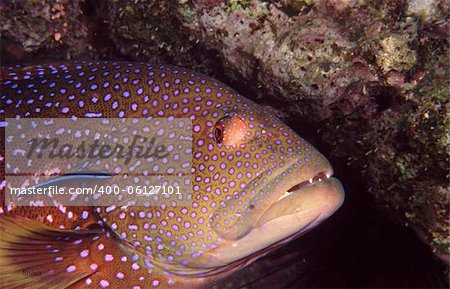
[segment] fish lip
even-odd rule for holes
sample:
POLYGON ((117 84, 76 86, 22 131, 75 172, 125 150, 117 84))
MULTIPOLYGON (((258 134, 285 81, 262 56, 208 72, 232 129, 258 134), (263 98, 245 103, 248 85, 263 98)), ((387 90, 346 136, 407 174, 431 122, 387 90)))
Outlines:
POLYGON ((337 204, 336 209, 341 206, 345 195, 344 190, 340 181, 332 176, 331 170, 318 172, 317 173, 306 181, 303 181, 294 185, 285 192, 260 215, 256 224, 256 228, 272 220, 283 216, 295 214, 302 210, 307 210, 313 207, 322 215, 325 210, 329 209, 329 203, 323 198, 314 202, 322 202, 324 207, 318 207, 315 203, 311 203, 311 200, 315 200, 320 196, 330 196, 334 195, 339 197, 341 201, 331 200, 332 204, 337 204), (333 192, 333 194, 327 192, 333 192))
MULTIPOLYGON (((334 191, 333 195, 337 199, 333 202, 329 202, 330 208, 324 209, 320 211, 313 217, 298 231, 290 235, 285 237, 265 248, 265 250, 271 251, 275 248, 277 248, 292 240, 301 236, 312 230, 336 212, 343 204, 345 197, 345 192, 341 183, 338 179, 332 176, 332 169, 330 169, 329 174, 324 174, 320 173, 316 174, 312 181, 305 181, 293 186, 296 189, 290 194, 299 194, 300 197, 303 192, 316 189, 320 191, 322 186, 322 191, 324 191, 323 187, 327 188, 328 186, 330 191, 334 191), (323 174, 326 178, 322 178, 323 174)), ((299 210, 294 212, 279 216, 282 217, 299 213, 299 210)), ((271 207, 288 196, 284 196, 283 198, 280 197, 271 207)), ((264 224, 261 224, 262 227, 264 224)), ((269 208, 266 212, 271 208, 269 208)))

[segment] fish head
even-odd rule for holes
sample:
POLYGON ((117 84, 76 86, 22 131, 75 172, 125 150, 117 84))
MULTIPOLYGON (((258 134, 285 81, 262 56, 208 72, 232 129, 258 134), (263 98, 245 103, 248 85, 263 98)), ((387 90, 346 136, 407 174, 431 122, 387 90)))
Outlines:
MULTIPOLYGON (((142 253, 150 263, 168 272, 183 276, 216 276, 222 272, 230 273, 256 259, 272 249, 313 228, 337 210, 343 202, 344 191, 339 181, 332 177, 333 170, 328 160, 315 148, 303 139, 268 110, 239 95, 232 95, 233 102, 211 103, 213 107, 220 107, 220 111, 212 109, 208 115, 198 115, 192 119, 193 142, 192 155, 192 204, 170 207, 156 206, 142 209, 129 207, 125 209, 132 220, 123 217, 124 212, 119 211, 122 217, 111 219, 120 235, 126 232, 130 247, 142 253), (131 223, 134 227, 134 233, 127 230, 131 223), (138 215, 149 216, 153 217, 140 219, 138 215)), ((205 103, 212 102, 208 98, 205 103)))
POLYGON ((339 181, 332 177, 334 171, 328 160, 315 148, 265 108, 243 99, 241 105, 229 110, 216 120, 213 126, 204 130, 202 137, 197 139, 205 140, 205 148, 194 153, 194 169, 199 185, 198 205, 210 208, 203 214, 209 228, 216 236, 211 249, 205 251, 197 258, 189 260, 190 267, 217 268, 243 264, 291 239, 304 233, 313 228, 335 212, 341 205, 344 199, 344 190, 339 181))

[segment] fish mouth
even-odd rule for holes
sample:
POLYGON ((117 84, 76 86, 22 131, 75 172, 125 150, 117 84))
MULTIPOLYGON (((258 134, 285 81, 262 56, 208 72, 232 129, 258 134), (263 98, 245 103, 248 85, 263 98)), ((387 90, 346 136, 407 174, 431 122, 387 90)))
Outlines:
POLYGON ((295 192, 300 190, 308 186, 313 186, 317 183, 328 179, 332 176, 332 172, 328 170, 329 171, 322 171, 318 173, 311 178, 307 180, 294 185, 281 195, 277 201, 279 201, 295 192))
MULTIPOLYGON (((310 178, 294 185, 285 191, 264 213, 259 219, 256 225, 257 227, 263 225, 269 221, 285 215, 295 214, 302 211, 309 210, 314 210, 321 213, 321 214, 326 213, 326 217, 330 216, 336 210, 341 206, 344 199, 344 191, 342 185, 338 179, 332 177, 333 173, 332 168, 321 171, 310 178), (336 197, 338 199, 333 199, 332 197, 336 197), (327 197, 322 200, 323 197, 327 197)), ((318 217, 317 220, 322 219, 318 217)))
POLYGON ((261 216, 257 222, 255 228, 250 231, 247 235, 238 241, 242 247, 254 252, 254 255, 262 255, 310 231, 332 215, 335 211, 339 209, 343 202, 345 197, 345 193, 341 183, 337 178, 332 177, 331 172, 321 172, 312 177, 307 180, 294 185, 280 196, 261 216))
POLYGON ((230 267, 238 268, 242 265, 250 263, 276 248, 304 234, 314 228, 334 213, 343 203, 345 196, 344 190, 340 181, 332 176, 333 172, 329 164, 317 169, 317 173, 311 172, 300 182, 287 185, 288 189, 283 193, 266 209, 260 215, 252 225, 251 229, 241 238, 224 240, 219 247, 204 254, 200 260, 196 260, 195 264, 211 268, 215 267, 215 271, 222 267, 230 269, 230 267))

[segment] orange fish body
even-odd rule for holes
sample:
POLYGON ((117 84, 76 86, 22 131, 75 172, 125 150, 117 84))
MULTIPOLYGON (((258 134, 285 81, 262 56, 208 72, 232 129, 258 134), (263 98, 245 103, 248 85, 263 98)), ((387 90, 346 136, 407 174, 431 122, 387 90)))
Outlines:
MULTIPOLYGON (((50 65, 1 68, 2 139, 6 140, 0 154, 2 162, 2 197, 8 193, 6 178, 12 172, 4 146, 14 146, 18 142, 9 142, 4 129, 15 119, 42 118, 165 119, 182 118, 191 120, 192 141, 190 175, 192 182, 192 197, 190 205, 173 202, 168 205, 137 206, 81 206, 61 205, 31 207, 2 202, 0 213, 0 288, 203 288, 245 266, 279 245, 310 230, 337 210, 343 202, 344 193, 339 181, 331 177, 333 171, 326 158, 268 111, 217 81, 185 69, 166 65, 155 66, 148 64, 98 61, 50 65)), ((45 168, 60 171, 71 166, 70 161, 46 160, 45 168)), ((31 176, 27 180, 33 186, 38 185, 31 176)), ((147 169, 145 161, 140 168, 147 169)), ((139 181, 146 178, 141 173, 139 181)))

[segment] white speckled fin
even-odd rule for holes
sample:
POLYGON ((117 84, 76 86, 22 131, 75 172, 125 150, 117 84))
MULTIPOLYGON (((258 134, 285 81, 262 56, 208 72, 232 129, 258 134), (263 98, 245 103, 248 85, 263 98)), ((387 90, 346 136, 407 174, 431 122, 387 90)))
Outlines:
POLYGON ((46 288, 50 289, 65 288, 95 272, 90 266, 92 262, 86 252, 91 245, 92 239, 98 237, 99 231, 86 231, 63 230, 50 227, 46 225, 29 219, 18 217, 0 217, 0 288, 6 289, 13 288, 46 288))

